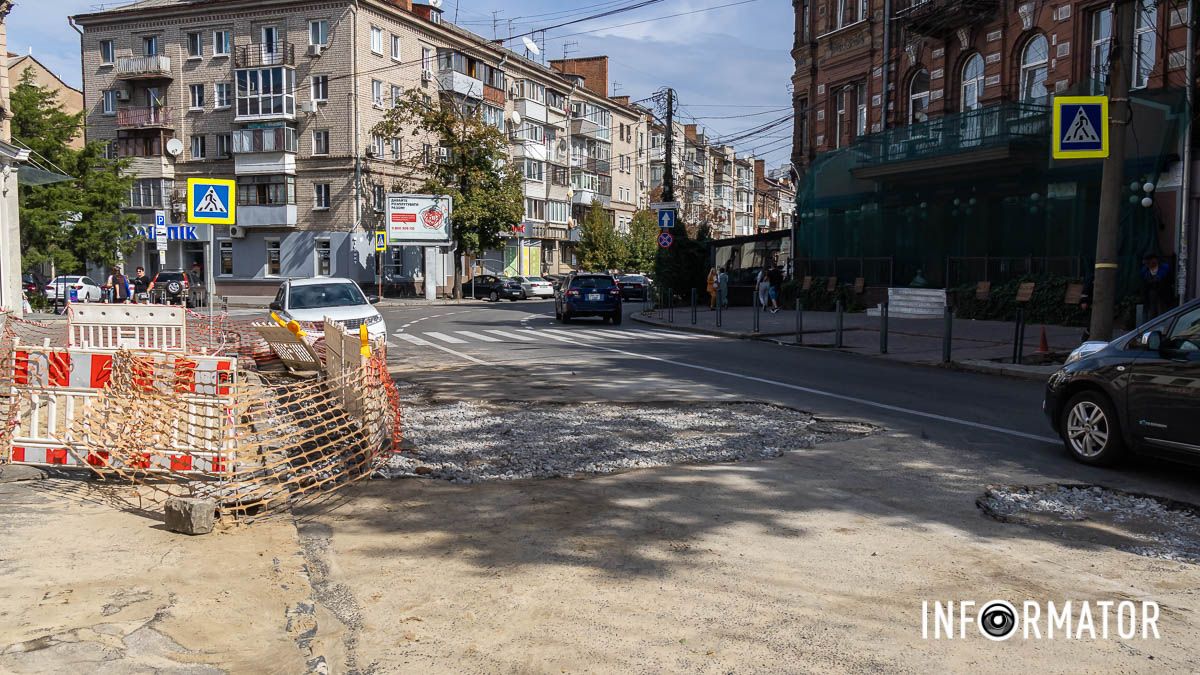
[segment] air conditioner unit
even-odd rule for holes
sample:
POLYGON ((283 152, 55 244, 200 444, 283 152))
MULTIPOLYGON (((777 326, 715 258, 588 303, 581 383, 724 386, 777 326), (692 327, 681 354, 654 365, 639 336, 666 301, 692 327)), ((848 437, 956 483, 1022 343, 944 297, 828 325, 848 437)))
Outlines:
POLYGON ((432 69, 423 69, 421 77, 423 82, 427 83, 432 81, 434 76, 432 69))
POLYGON ((130 101, 131 97, 131 93, 129 89, 122 88, 116 90, 116 97, 118 101, 122 101, 126 102, 130 101))
POLYGON ((302 101, 300 104, 300 111, 304 113, 312 114, 317 111, 318 107, 316 101, 302 101))
POLYGON ((365 154, 369 158, 374 158, 378 156, 375 148, 372 147, 367 149, 365 154))
POLYGON ((325 45, 319 44, 314 44, 309 47, 309 54, 314 57, 320 57, 325 49, 325 45))
POLYGON ((229 234, 230 238, 235 239, 244 239, 246 235, 246 228, 239 226, 234 225, 229 227, 229 234))

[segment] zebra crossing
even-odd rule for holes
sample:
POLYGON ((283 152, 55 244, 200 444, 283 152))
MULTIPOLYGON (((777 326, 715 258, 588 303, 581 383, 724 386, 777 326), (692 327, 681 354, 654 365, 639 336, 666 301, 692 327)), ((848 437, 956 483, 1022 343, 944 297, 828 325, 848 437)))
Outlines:
POLYGON ((393 335, 399 342, 415 346, 443 348, 447 346, 515 344, 550 346, 568 344, 576 345, 603 344, 628 346, 638 342, 689 341, 699 341, 721 339, 716 336, 649 329, 627 329, 575 330, 523 327, 518 328, 498 329, 452 330, 416 332, 397 331, 393 335))

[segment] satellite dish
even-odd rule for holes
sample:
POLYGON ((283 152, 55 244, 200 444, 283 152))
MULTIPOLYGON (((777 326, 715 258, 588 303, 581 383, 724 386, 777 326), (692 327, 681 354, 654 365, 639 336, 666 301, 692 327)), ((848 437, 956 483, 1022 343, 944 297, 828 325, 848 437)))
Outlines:
POLYGON ((430 6, 436 9, 440 9, 443 3, 442 0, 428 0, 430 6))
POLYGON ((523 36, 522 40, 525 47, 529 52, 535 55, 540 55, 540 49, 536 43, 527 36, 523 36))
POLYGON ((514 126, 519 126, 522 121, 522 117, 518 111, 514 110, 509 113, 509 118, 514 126))
POLYGON ((180 139, 172 138, 167 141, 166 146, 166 150, 171 156, 178 157, 183 153, 184 145, 180 139))

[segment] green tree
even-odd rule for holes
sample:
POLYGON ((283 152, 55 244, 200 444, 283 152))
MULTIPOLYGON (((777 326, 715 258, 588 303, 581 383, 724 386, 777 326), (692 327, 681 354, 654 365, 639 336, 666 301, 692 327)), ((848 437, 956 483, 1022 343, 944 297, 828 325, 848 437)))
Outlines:
POLYGON ((80 133, 83 114, 66 114, 55 92, 38 86, 33 80, 31 70, 27 70, 11 93, 13 115, 12 132, 14 139, 30 148, 32 158, 47 169, 61 172, 74 180, 42 185, 22 185, 19 189, 23 262, 26 267, 52 262, 59 272, 82 271, 83 264, 90 262, 107 267, 132 251, 137 242, 133 228, 135 217, 122 211, 122 203, 135 178, 127 172, 127 162, 104 158, 104 143, 94 142, 78 150, 70 147, 69 142, 80 133))
MULTIPOLYGON (((404 188, 427 194, 448 195, 453 199, 453 237, 459 252, 481 256, 485 250, 501 246, 505 234, 524 217, 523 180, 516 166, 508 161, 507 140, 503 132, 483 120, 480 111, 469 111, 454 98, 445 96, 433 105, 427 104, 419 92, 411 90, 406 97, 387 113, 385 119, 374 127, 373 133, 385 137, 418 139, 415 145, 421 148, 427 144, 446 150, 444 160, 437 152, 430 157, 423 151, 409 153, 396 162, 403 174, 404 188)), ((462 298, 461 255, 455 255, 454 296, 462 298)))
POLYGON ((629 227, 629 231, 625 236, 626 259, 623 268, 629 271, 649 272, 654 268, 657 248, 657 238, 660 231, 657 225, 655 214, 651 211, 642 210, 635 213, 629 227))
POLYGON ((622 237, 616 232, 609 213, 605 211, 600 203, 594 200, 587 214, 580 225, 580 239, 574 248, 581 269, 588 271, 600 271, 619 268, 626 262, 626 252, 622 237))
MULTIPOLYGON (((675 294, 685 298, 693 287, 702 293, 706 286, 706 277, 709 267, 709 244, 711 240, 711 230, 707 222, 707 215, 701 211, 696 219, 686 218, 687 208, 677 212, 676 226, 672 229, 673 243, 670 248, 657 248, 655 260, 655 284, 661 288, 670 289, 675 294)), ((651 196, 652 201, 667 201, 662 194, 660 187, 651 196)), ((682 192, 677 187, 676 196, 682 192)))

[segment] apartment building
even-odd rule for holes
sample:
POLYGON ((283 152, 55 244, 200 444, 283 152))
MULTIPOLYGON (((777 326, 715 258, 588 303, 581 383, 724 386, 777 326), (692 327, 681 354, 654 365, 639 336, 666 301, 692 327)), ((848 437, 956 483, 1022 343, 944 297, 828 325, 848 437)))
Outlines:
MULTIPOLYGON (((1050 155, 1050 104, 1055 95, 1104 94, 1115 29, 1112 3, 1099 1, 935 0, 795 0, 793 164, 801 175, 798 256, 821 261, 852 257, 888 259, 894 283, 905 283, 920 271, 930 284, 969 284, 990 272, 972 261, 986 260, 994 282, 1002 269, 1080 275, 1091 266, 1098 215, 1100 160, 1053 161, 1050 155)), ((1197 55, 1186 51, 1188 30, 1197 30, 1184 1, 1135 0, 1132 34, 1118 37, 1134 45, 1132 107, 1123 184, 1154 187, 1148 207, 1134 189, 1122 200, 1121 267, 1125 290, 1132 288, 1140 255, 1151 251, 1169 260, 1197 246, 1195 218, 1181 223, 1181 204, 1187 199, 1195 215, 1197 193, 1182 182, 1184 148, 1197 145, 1184 104, 1186 89, 1196 87, 1184 74, 1197 55)), ((1189 293, 1195 293, 1195 275, 1190 271, 1189 293)))
MULTIPOLYGON (((55 73, 43 64, 30 53, 23 55, 8 53, 8 68, 10 85, 16 87, 24 78, 27 71, 30 75, 31 81, 39 87, 53 91, 64 112, 68 114, 79 114, 83 109, 83 93, 67 84, 55 73)), ((81 149, 84 144, 84 136, 81 129, 79 134, 70 140, 69 146, 75 149, 81 149)))
MULTIPOLYGON (((126 6, 72 17, 80 31, 88 140, 107 140, 112 155, 130 158, 137 180, 127 205, 147 227, 157 209, 168 211, 172 223, 183 225, 183 187, 188 176, 237 177, 237 224, 233 227, 171 227, 167 267, 186 267, 206 260, 207 241, 213 240, 212 260, 219 293, 265 293, 286 277, 337 276, 373 281, 377 265, 373 232, 383 227, 386 193, 413 189, 411 169, 443 158, 436 140, 409 136, 385 138, 372 132, 393 104, 413 90, 428 101, 448 100, 509 134, 512 156, 525 177, 526 218, 515 224, 505 246, 469 263, 469 268, 529 274, 566 271, 573 263, 574 224, 595 199, 620 224, 645 200, 637 175, 647 173, 636 147, 647 138, 643 111, 608 98, 606 58, 601 73, 564 62, 551 69, 446 21, 439 7, 402 0, 146 0, 126 6)), ((443 249, 429 270, 420 248, 392 246, 377 260, 391 289, 419 293, 426 282, 444 290, 452 281, 452 260, 443 249)), ((154 270, 159 266, 153 243, 142 244, 129 261, 154 270)))
POLYGON ((734 236, 750 235, 756 232, 755 214, 756 168, 756 161, 752 158, 736 157, 734 163, 734 188, 735 192, 734 209, 734 236))
POLYGON ((764 160, 759 159, 753 162, 754 202, 753 214, 757 233, 788 229, 792 227, 796 193, 791 181, 791 172, 785 167, 767 171, 764 160))

